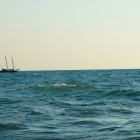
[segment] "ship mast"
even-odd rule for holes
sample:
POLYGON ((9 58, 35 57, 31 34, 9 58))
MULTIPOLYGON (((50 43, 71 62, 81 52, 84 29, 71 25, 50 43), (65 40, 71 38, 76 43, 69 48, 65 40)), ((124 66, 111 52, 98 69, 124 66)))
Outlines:
POLYGON ((5 56, 6 64, 8 70, 8 68, 6 56, 5 54, 5 56))
POLYGON ((13 59, 11 56, 12 60, 13 68, 14 71, 14 66, 13 59))

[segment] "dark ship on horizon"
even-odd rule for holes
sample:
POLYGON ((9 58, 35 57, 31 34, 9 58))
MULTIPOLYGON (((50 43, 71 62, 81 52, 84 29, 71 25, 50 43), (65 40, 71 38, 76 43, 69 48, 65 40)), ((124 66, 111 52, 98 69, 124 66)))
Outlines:
POLYGON ((6 56, 5 54, 5 58, 7 69, 3 69, 3 67, 1 71, 0 69, 0 73, 7 72, 16 72, 20 69, 14 69, 14 67, 13 58, 11 56, 12 60, 13 69, 8 69, 7 61, 6 56))

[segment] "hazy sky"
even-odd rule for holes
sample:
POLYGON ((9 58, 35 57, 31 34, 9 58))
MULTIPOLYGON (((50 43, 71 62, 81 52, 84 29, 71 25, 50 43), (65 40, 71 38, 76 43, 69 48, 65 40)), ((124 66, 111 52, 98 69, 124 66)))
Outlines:
POLYGON ((0 0, 0 64, 5 68, 5 63, 4 56, 7 55, 7 57, 9 68, 12 67, 11 62, 11 55, 14 59, 15 67, 21 70, 61 70, 84 69, 107 69, 140 68, 140 0, 0 0))

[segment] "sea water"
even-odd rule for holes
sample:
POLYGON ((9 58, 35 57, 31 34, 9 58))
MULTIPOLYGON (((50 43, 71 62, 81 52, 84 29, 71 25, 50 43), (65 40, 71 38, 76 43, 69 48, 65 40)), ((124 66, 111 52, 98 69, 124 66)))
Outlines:
POLYGON ((140 140, 140 70, 136 69, 132 70, 125 70, 100 70, 56 71, 21 71, 13 73, 0 73, 0 140, 21 140, 19 139, 28 140, 56 140, 107 140, 140 140))

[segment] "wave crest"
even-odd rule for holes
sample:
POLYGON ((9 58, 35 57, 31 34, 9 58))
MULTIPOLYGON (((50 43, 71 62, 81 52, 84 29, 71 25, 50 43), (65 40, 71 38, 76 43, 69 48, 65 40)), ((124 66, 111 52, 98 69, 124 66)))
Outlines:
POLYGON ((57 84, 49 85, 39 85, 39 87, 74 87, 78 85, 69 85, 64 83, 62 84, 55 83, 57 84))

